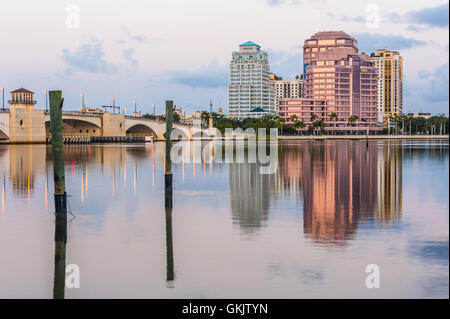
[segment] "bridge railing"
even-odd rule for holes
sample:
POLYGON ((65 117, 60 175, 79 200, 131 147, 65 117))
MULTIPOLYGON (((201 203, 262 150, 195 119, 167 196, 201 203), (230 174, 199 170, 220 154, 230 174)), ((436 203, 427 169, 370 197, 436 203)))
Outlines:
POLYGON ((148 132, 144 133, 126 133, 127 136, 152 136, 156 137, 156 135, 148 132))
MULTIPOLYGON (((137 117, 133 116, 125 115, 125 119, 143 120, 146 121, 154 122, 165 123, 165 120, 155 119, 150 119, 143 117, 137 117)), ((194 125, 190 123, 174 122, 173 124, 178 125, 187 126, 189 127, 194 125)))
MULTIPOLYGON (((100 135, 85 133, 64 133, 63 131, 63 137, 95 137, 100 136, 100 135)), ((51 135, 50 133, 46 133, 46 137, 51 137, 51 135)))

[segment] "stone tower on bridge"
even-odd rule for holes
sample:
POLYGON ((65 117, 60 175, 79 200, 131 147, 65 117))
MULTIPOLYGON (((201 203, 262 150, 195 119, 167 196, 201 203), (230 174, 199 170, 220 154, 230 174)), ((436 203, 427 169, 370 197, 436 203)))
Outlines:
POLYGON ((11 99, 8 101, 11 106, 9 116, 9 139, 11 143, 32 142, 45 142, 45 127, 43 126, 44 118, 44 111, 39 109, 34 108, 36 102, 34 99, 34 93, 24 88, 20 88, 11 92, 11 99))

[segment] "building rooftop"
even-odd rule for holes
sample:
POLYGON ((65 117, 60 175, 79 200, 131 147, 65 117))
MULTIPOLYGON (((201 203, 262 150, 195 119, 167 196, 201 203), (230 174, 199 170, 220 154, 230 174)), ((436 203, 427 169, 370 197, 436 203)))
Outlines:
POLYGON ((316 39, 314 40, 333 39, 350 39, 357 42, 355 38, 354 38, 348 34, 342 31, 321 31, 323 32, 318 32, 311 36, 309 39, 305 40, 305 42, 309 40, 316 39))
POLYGON ((250 111, 250 113, 261 113, 263 112, 268 113, 268 111, 263 109, 264 108, 258 107, 255 108, 250 111))
POLYGON ((35 93, 24 88, 20 88, 10 92, 11 93, 29 93, 33 94, 35 93))
POLYGON ((245 46, 255 46, 260 47, 259 45, 251 41, 248 41, 239 45, 240 47, 245 46))

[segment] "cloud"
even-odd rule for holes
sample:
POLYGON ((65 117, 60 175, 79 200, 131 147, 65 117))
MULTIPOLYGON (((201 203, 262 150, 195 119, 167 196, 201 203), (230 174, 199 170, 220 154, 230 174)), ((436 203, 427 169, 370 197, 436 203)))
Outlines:
POLYGON ((202 66, 195 70, 190 71, 186 70, 167 71, 167 81, 176 83, 180 85, 192 87, 212 88, 225 87, 228 85, 228 76, 229 78, 228 70, 225 66, 219 65, 217 61, 215 60, 206 66, 202 66))
POLYGON ((346 15, 340 16, 336 15, 332 12, 327 12, 328 16, 332 19, 339 20, 337 21, 349 22, 362 23, 366 23, 366 18, 362 16, 358 16, 352 17, 346 15))
POLYGON ((85 44, 77 47, 72 54, 68 49, 63 49, 61 57, 62 61, 67 65, 68 69, 64 71, 67 75, 73 73, 73 69, 86 72, 108 74, 114 73, 117 71, 117 67, 113 64, 105 61, 103 47, 101 42, 95 42, 91 44, 85 44))
POLYGON ((395 12, 387 14, 387 20, 391 22, 396 24, 403 23, 408 24, 408 30, 418 32, 423 30, 416 25, 428 27, 448 28, 449 24, 449 4, 448 2, 441 5, 434 7, 423 8, 423 9, 414 11, 410 11, 402 15, 395 12))
MULTIPOLYGON (((272 7, 286 5, 296 5, 300 3, 302 1, 300 0, 265 0, 265 1, 267 5, 272 7)), ((322 0, 315 0, 318 1, 324 1, 322 0)))
POLYGON ((374 52, 378 49, 384 48, 386 47, 392 50, 410 49, 410 48, 418 46, 425 45, 426 42, 419 40, 404 37, 400 35, 387 35, 367 33, 362 33, 352 35, 357 39, 358 43, 359 51, 369 53, 374 52))
POLYGON ((270 6, 277 6, 281 5, 286 1, 284 0, 266 0, 266 3, 270 6))
POLYGON ((406 13, 405 17, 408 22, 413 23, 421 24, 429 26, 434 27, 444 28, 449 26, 449 4, 448 2, 441 5, 434 7, 430 7, 426 8, 416 11, 411 11, 406 13))
POLYGON ((435 102, 449 102, 449 63, 447 62, 441 66, 431 71, 427 70, 419 70, 419 76, 422 81, 420 91, 422 95, 426 101, 435 102))
MULTIPOLYGON (((429 27, 448 28, 449 24, 449 4, 448 2, 435 7, 429 7, 414 11, 410 11, 402 15, 396 12, 392 12, 385 15, 386 20, 392 23, 397 24, 403 23, 404 24, 408 24, 407 28, 409 31, 418 32, 423 30, 423 27, 429 27), (422 28, 418 27, 422 25, 422 28)), ((328 15, 332 18, 340 21, 349 22, 364 23, 366 22, 366 18, 362 16, 348 17, 350 16, 338 16, 329 11, 328 15)), ((284 2, 283 0, 266 0, 269 2, 274 2, 274 5, 280 4, 284 2)))
POLYGON ((270 66, 270 70, 278 76, 280 76, 284 79, 294 79, 296 75, 299 75, 303 73, 303 57, 301 48, 296 48, 295 52, 290 52, 281 50, 279 51, 275 51, 271 49, 267 49, 268 57, 270 66))
POLYGON ((138 63, 138 61, 132 57, 133 53, 134 53, 134 49, 130 48, 129 49, 123 50, 122 54, 123 58, 129 62, 134 65, 137 65, 138 63))
POLYGON ((133 35, 126 27, 122 27, 121 30, 127 34, 129 39, 133 41, 138 41, 136 42, 142 43, 148 40, 148 37, 144 35, 133 35))

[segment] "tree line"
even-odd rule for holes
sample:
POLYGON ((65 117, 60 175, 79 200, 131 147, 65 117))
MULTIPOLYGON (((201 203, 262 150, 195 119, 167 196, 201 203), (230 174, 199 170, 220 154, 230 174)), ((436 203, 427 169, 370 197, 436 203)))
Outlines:
MULTIPOLYGON (((213 119, 213 125, 223 133, 227 127, 232 129, 239 128, 245 129, 252 128, 256 130, 259 128, 264 128, 268 130, 272 128, 278 129, 279 134, 284 135, 314 134, 319 135, 324 134, 325 125, 323 120, 319 119, 315 113, 311 115, 312 124, 308 125, 303 121, 298 119, 296 115, 291 116, 291 123, 286 124, 286 119, 275 115, 264 115, 258 118, 245 118, 243 119, 229 118, 224 115, 214 112, 202 111, 200 116, 202 122, 206 128, 210 115, 213 119)), ((444 135, 449 134, 449 118, 443 114, 432 116, 428 118, 422 117, 416 117, 406 114, 394 114, 389 117, 389 123, 388 127, 383 129, 381 134, 428 135, 444 135)), ((148 119, 165 121, 165 115, 152 115, 147 113, 142 116, 148 119)), ((355 127, 357 118, 354 116, 350 116, 347 120, 347 126, 355 127)), ((337 114, 333 112, 328 115, 331 125, 338 120, 337 114)), ((173 121, 178 124, 181 120, 181 116, 175 112, 173 114, 173 121)))

